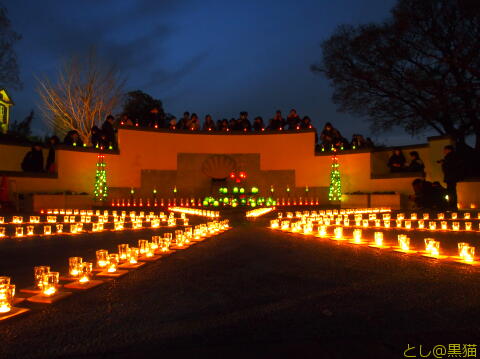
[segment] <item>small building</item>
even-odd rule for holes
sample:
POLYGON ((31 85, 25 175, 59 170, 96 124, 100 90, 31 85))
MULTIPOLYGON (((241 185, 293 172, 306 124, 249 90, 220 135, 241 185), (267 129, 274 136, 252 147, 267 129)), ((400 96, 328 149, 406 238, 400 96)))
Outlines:
POLYGON ((7 93, 5 89, 0 89, 0 133, 7 133, 9 124, 10 116, 10 107, 14 104, 13 102, 7 93))

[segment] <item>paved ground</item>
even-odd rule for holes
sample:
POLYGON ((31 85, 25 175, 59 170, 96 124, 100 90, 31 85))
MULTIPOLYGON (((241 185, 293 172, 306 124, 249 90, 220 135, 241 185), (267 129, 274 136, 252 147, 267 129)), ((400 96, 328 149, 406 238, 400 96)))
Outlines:
POLYGON ((408 344, 420 344, 477 343, 480 336, 480 291, 479 270, 460 265, 440 264, 431 260, 296 235, 275 232, 247 222, 217 237, 198 244, 131 273, 125 277, 84 293, 78 294, 51 306, 39 307, 26 317, 0 324, 0 358, 95 358, 99 357, 138 358, 161 356, 227 358, 237 357, 394 358, 401 358, 408 344))

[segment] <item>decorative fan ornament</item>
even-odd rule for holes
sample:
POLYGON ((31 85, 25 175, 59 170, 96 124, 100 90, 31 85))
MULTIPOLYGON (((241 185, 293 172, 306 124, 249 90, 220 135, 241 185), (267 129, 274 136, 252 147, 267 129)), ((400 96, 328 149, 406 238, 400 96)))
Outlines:
POLYGON ((225 155, 212 155, 203 162, 202 167, 202 172, 207 176, 214 179, 225 179, 229 177, 231 172, 235 171, 236 167, 236 162, 232 157, 225 155))

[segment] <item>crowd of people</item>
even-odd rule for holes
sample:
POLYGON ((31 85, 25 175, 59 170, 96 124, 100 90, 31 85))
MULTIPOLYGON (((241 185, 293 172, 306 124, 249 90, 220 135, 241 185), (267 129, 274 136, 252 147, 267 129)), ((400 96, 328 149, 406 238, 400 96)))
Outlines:
POLYGON ((423 162, 420 157, 419 153, 416 151, 411 151, 409 154, 411 158, 408 164, 402 150, 399 148, 395 148, 392 153, 388 161, 387 165, 390 169, 390 172, 394 173, 403 172, 424 172, 425 167, 423 162))
POLYGON ((321 150, 344 149, 342 150, 349 149, 374 148, 374 145, 371 139, 367 137, 366 140, 361 134, 353 134, 352 139, 350 142, 344 137, 343 137, 338 129, 334 128, 330 122, 327 122, 324 127, 320 135, 321 145, 321 150))
MULTIPOLYGON (((465 158, 451 145, 444 146, 444 158, 437 161, 441 166, 444 175, 445 189, 438 181, 432 182, 428 181, 424 178, 417 178, 412 183, 414 193, 410 198, 414 203, 415 208, 420 209, 453 210, 457 210, 457 193, 456 189, 457 183, 463 179, 467 173, 465 158)), ((423 170, 423 164, 416 153, 417 161, 422 164, 422 172, 423 170)), ((396 157, 400 156, 397 151, 396 157)), ((413 155, 412 163, 415 159, 413 155)))
POLYGON ((277 110, 274 116, 266 123, 261 116, 255 117, 253 121, 250 121, 248 112, 244 111, 240 112, 239 117, 237 118, 213 120, 210 114, 205 115, 202 125, 200 118, 196 113, 184 112, 183 116, 178 120, 174 115, 169 118, 165 118, 159 114, 154 114, 145 120, 141 121, 137 120, 134 121, 126 115, 122 115, 120 122, 121 126, 151 127, 156 128, 167 128, 172 130, 209 131, 241 131, 245 132, 249 131, 282 130, 314 129, 312 123, 308 116, 300 117, 295 109, 291 109, 287 117, 283 118, 281 110, 277 110))

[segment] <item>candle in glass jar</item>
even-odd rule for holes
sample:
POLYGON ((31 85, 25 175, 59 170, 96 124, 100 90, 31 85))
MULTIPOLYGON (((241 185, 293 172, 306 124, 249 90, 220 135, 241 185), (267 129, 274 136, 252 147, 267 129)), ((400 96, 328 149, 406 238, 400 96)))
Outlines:
POLYGON ((107 271, 110 273, 116 272, 119 261, 119 255, 115 253, 111 254, 109 254, 108 257, 107 271))
POLYGON ((108 264, 109 259, 108 255, 108 251, 106 250, 101 249, 96 251, 97 266, 100 268, 106 268, 108 264))
POLYGON ((78 277, 81 271, 81 268, 83 259, 80 257, 70 257, 69 260, 69 274, 73 277, 78 277))

